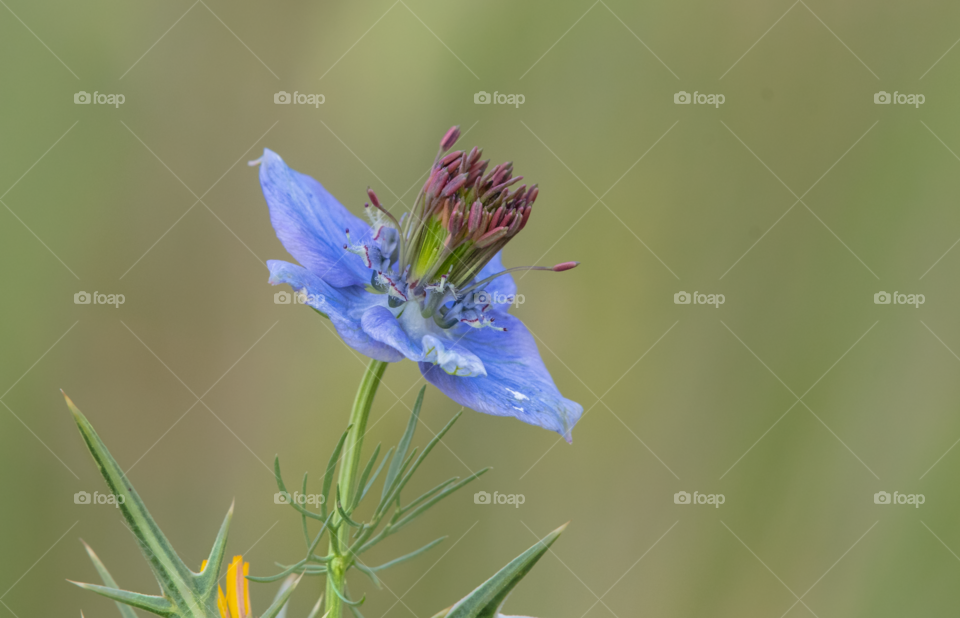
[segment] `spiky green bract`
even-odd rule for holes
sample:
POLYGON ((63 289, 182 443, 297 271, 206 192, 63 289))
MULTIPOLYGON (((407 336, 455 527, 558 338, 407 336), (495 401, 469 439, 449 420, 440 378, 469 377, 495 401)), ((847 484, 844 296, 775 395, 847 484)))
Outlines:
MULTIPOLYGON (((436 504, 490 469, 482 469, 462 480, 458 477, 451 478, 406 503, 402 498, 402 492, 428 455, 452 427, 461 414, 455 415, 421 450, 410 448, 419 420, 425 389, 421 389, 412 410, 406 429, 397 446, 390 448, 377 464, 382 446, 378 444, 360 473, 359 451, 355 442, 349 449, 345 446, 355 440, 353 429, 366 423, 363 414, 352 414, 350 425, 339 441, 327 465, 322 485, 325 498, 318 514, 293 500, 288 502, 300 517, 307 549, 306 556, 297 563, 279 566, 284 570, 275 575, 266 577, 247 577, 251 581, 264 582, 276 581, 294 573, 326 576, 326 607, 329 618, 339 618, 344 607, 357 614, 356 608, 364 600, 351 600, 347 592, 346 573, 354 567, 364 574, 380 589, 380 583, 377 573, 416 558, 447 538, 442 537, 420 548, 378 566, 366 565, 358 556, 414 521, 436 504), (386 473, 376 505, 367 519, 356 517, 356 509, 367 496, 377 494, 371 490, 384 469, 386 473), (359 478, 343 478, 341 452, 344 458, 349 451, 355 454, 356 462, 352 468, 359 478), (324 533, 330 531, 330 548, 326 556, 318 556, 314 551, 324 533), (312 540, 307 528, 308 520, 322 520, 322 526, 312 540), (332 481, 339 461, 341 473, 336 489, 332 489, 332 481), (345 496, 346 487, 352 488, 352 495, 345 496), (328 507, 326 497, 333 501, 328 507)), ((375 389, 382 373, 374 361, 360 389, 375 389)), ((277 459, 275 463, 275 475, 280 493, 289 496, 277 459)), ((356 398, 368 412, 372 397, 370 393, 356 398)), ((307 496, 306 477, 301 492, 307 496)))
MULTIPOLYGON (((114 589, 118 589, 119 587, 105 566, 91 547, 86 542, 81 540, 89 556, 100 576, 105 586, 114 589)), ((130 607, 117 601, 117 606, 122 618, 137 618, 136 615, 130 607)))
POLYGON ((512 590, 546 552, 568 525, 564 524, 516 558, 468 595, 453 606, 436 614, 433 618, 494 618, 500 615, 500 610, 507 596, 512 590))
POLYGON ((110 490, 115 496, 122 514, 137 540, 140 547, 161 587, 162 596, 145 595, 119 589, 109 576, 91 551, 91 556, 106 585, 75 583, 82 588, 91 590, 120 603, 166 617, 187 618, 220 618, 216 603, 217 578, 223 557, 233 510, 231 506, 224 520, 207 562, 206 568, 200 573, 194 573, 183 563, 150 514, 139 496, 90 423, 65 393, 65 399, 83 438, 110 490))

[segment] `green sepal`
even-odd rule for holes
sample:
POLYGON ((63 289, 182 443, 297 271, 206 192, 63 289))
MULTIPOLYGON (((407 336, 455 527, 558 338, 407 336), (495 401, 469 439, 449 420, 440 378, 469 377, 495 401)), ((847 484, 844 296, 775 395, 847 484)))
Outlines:
POLYGON ((140 609, 165 617, 178 616, 176 608, 170 601, 163 597, 142 594, 99 585, 76 582, 67 580, 79 587, 99 594, 120 603, 140 609))
MULTIPOLYGON (((119 589, 118 585, 94 551, 86 542, 81 540, 89 556, 100 576, 105 586, 114 589, 119 589)), ((122 618, 138 618, 130 607, 120 602, 116 602, 117 606, 122 618)))
POLYGON ((507 596, 512 590, 546 552, 568 525, 564 524, 516 558, 468 595, 448 610, 440 613, 435 618, 442 616, 446 618, 496 618, 507 596))

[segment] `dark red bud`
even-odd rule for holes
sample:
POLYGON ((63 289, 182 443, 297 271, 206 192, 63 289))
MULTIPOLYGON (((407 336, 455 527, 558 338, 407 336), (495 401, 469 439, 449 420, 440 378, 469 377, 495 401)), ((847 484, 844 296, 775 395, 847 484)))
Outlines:
POLYGON ((441 151, 449 150, 456 142, 460 136, 460 131, 459 126, 454 126, 449 129, 440 142, 441 151))
POLYGON ((555 272, 561 272, 572 269, 579 265, 579 262, 571 261, 572 262, 567 262, 556 265, 551 269, 555 272))
POLYGON ((463 187, 467 179, 467 174, 461 174, 448 183, 444 188, 441 194, 444 197, 451 195, 458 190, 463 187))
POLYGON ((380 208, 381 205, 377 196, 372 189, 368 187, 367 193, 375 207, 380 208))

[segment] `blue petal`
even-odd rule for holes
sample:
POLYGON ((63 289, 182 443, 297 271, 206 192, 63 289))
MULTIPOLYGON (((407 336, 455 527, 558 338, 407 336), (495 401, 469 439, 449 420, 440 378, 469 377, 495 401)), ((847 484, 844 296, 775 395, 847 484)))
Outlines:
POLYGON ((424 330, 418 307, 410 306, 405 310, 417 313, 400 321, 384 306, 375 306, 365 311, 361 320, 362 329, 374 339, 397 350, 410 360, 438 365, 444 372, 454 375, 466 377, 486 375, 484 364, 478 357, 463 345, 445 335, 424 330), (404 327, 416 333, 412 338, 404 327))
POLYGON ((352 242, 368 242, 371 233, 368 224, 350 213, 314 179, 290 169, 276 153, 265 148, 260 164, 260 180, 263 192, 269 207, 271 222, 279 238, 289 253, 303 266, 334 287, 368 284, 371 275, 359 256, 348 253, 342 246, 347 242, 345 230, 349 228, 352 242))
POLYGON ((277 260, 269 260, 267 264, 271 273, 269 282, 273 285, 288 283, 297 293, 302 291, 306 294, 305 303, 329 317, 340 337, 351 347, 361 353, 374 359, 389 362, 394 362, 404 359, 403 355, 395 349, 370 337, 361 326, 360 321, 364 312, 379 302, 385 302, 385 296, 372 294, 357 286, 337 288, 333 287, 310 271, 300 266, 277 260))
POLYGON ((563 397, 556 387, 541 359, 533 337, 518 318, 504 314, 497 317, 497 325, 507 327, 506 332, 485 328, 470 331, 463 336, 462 344, 482 359, 487 375, 483 377, 463 378, 449 375, 432 364, 420 362, 420 368, 426 379, 459 404, 477 411, 499 416, 513 416, 525 422, 557 432, 568 441, 572 441, 571 430, 582 414, 582 406, 563 397))

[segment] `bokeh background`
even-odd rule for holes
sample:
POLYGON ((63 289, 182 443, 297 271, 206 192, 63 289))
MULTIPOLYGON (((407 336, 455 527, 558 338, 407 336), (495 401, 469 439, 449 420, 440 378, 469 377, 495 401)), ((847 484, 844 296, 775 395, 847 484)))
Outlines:
MULTIPOLYGON (((116 509, 73 504, 73 493, 105 489, 57 391, 62 387, 91 419, 186 562, 200 564, 232 499, 237 505, 229 548, 265 575, 302 552, 298 517, 273 502, 272 457, 279 453, 290 481, 306 470, 317 479, 343 427, 365 361, 344 346, 313 311, 275 303, 264 260, 290 258, 274 235, 251 160, 269 146, 359 213, 369 184, 398 212, 410 205, 443 132, 455 123, 495 161, 509 160, 542 190, 533 221, 504 253, 508 265, 580 260, 577 271, 518 277, 525 303, 518 307, 563 393, 586 408, 572 446, 521 422, 466 412, 415 484, 419 490, 492 464, 495 470, 368 555, 377 564, 447 534, 442 546, 383 577, 387 589, 376 592, 358 572, 352 582, 368 617, 429 616, 452 603, 550 530, 569 520, 572 525, 509 600, 507 612, 540 616, 955 616, 960 608, 960 462, 958 277, 960 224, 960 87, 960 5, 944 2, 544 2, 393 0, 370 2, 85 2, 1 0, 0 255, 3 264, 0 315, 0 616, 116 615, 113 605, 64 581, 97 579, 77 538, 90 542, 125 588, 150 592, 156 585, 116 509), (520 508, 473 504, 478 490, 525 495, 520 508), (273 104, 278 90, 325 95, 320 107, 273 104), (922 507, 873 504, 877 491, 925 495, 922 507), (125 95, 121 107, 73 104, 78 91, 125 95), (125 295, 121 307, 73 304, 78 291, 125 295), (873 304, 879 291, 925 295, 922 307, 873 304), (679 491, 725 495, 722 507, 673 504, 679 491), (923 106, 875 105, 877 91, 925 95, 923 106), (720 307, 674 304, 679 291, 724 294, 720 307), (678 91, 725 95, 721 107, 674 104, 678 91), (474 104, 479 91, 524 95, 522 106, 474 104)), ((368 445, 397 440, 422 381, 413 363, 390 366, 373 411, 368 445)), ((428 386, 418 445, 460 408, 428 386)), ((296 592, 292 615, 305 615, 322 586, 317 579, 296 592)), ((255 585, 254 610, 263 611, 276 586, 255 585)))

